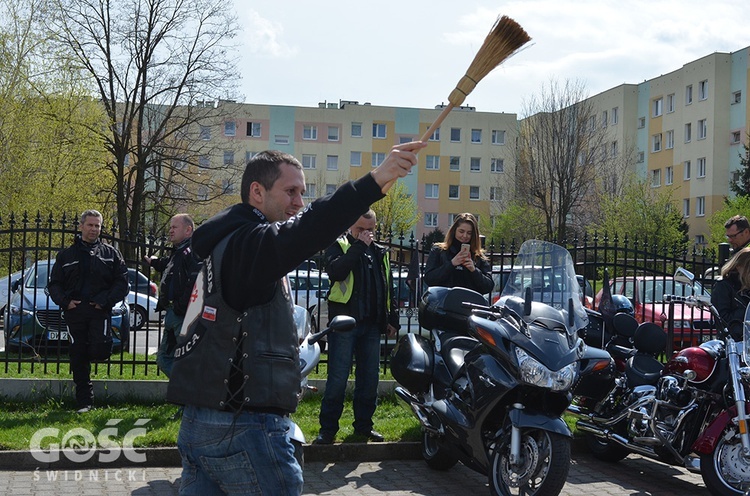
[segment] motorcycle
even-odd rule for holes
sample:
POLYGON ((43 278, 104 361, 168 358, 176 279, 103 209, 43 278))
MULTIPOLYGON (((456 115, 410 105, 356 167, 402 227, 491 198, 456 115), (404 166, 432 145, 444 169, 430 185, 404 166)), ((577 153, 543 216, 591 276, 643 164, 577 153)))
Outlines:
MULTIPOLYGON (((659 326, 642 324, 636 329, 633 341, 636 352, 627 360, 624 373, 608 375, 593 373, 578 385, 574 392, 576 400, 568 410, 578 415, 577 429, 585 433, 588 446, 600 459, 616 462, 633 452, 700 473, 712 495, 744 495, 750 490, 750 435, 748 431, 747 388, 750 383, 750 368, 741 365, 740 354, 743 348, 732 336, 707 295, 669 296, 665 300, 710 311, 722 338, 678 351, 663 366, 654 355, 662 350, 667 337, 659 326)), ((750 353, 750 310, 744 327, 744 359, 746 364, 750 353)), ((685 284, 693 284, 695 276, 683 268, 678 268, 674 279, 685 284)))
MULTIPOLYGON (((298 305, 294 305, 294 320, 299 340, 299 354, 301 377, 300 391, 298 397, 300 401, 308 390, 314 392, 318 389, 308 384, 308 376, 316 367, 320 361, 321 351, 318 341, 331 332, 348 332, 356 326, 356 319, 344 315, 335 317, 327 328, 312 335, 312 317, 307 309, 298 305)), ((292 422, 292 430, 290 437, 295 449, 294 455, 301 467, 304 467, 304 455, 303 446, 306 442, 303 432, 296 422, 292 422)))
POLYGON ((587 323, 571 256, 565 248, 547 242, 531 240, 522 245, 500 300, 490 307, 482 295, 464 288, 431 287, 419 301, 419 324, 431 332, 431 340, 415 334, 405 335, 393 350, 391 361, 392 374, 399 385, 394 391, 410 408, 422 426, 422 454, 429 468, 447 471, 459 461, 473 470, 487 475, 491 495, 558 495, 568 475, 572 433, 561 417, 571 400, 570 391, 577 379, 581 354, 585 346, 577 334, 587 323))

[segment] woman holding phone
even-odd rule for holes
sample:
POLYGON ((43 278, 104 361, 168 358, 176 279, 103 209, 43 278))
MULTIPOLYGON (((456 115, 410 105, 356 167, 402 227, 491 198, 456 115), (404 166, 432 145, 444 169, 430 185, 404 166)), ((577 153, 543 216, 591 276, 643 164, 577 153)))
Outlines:
POLYGON ((479 231, 476 218, 469 212, 457 215, 447 234, 444 242, 434 244, 428 258, 423 279, 428 286, 461 287, 470 289, 484 295, 489 294, 494 285, 491 274, 491 266, 481 247, 479 231))

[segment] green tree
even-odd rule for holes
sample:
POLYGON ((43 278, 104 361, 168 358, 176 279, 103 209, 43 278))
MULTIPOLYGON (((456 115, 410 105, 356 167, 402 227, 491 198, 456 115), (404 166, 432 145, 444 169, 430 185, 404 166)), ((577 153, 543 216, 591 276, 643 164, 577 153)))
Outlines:
POLYGON ((739 154, 741 167, 738 180, 730 180, 730 188, 732 192, 738 196, 742 196, 745 197, 750 196, 750 135, 749 133, 743 145, 745 155, 739 154))
POLYGON ((538 238, 544 238, 546 232, 544 216, 541 211, 530 209, 526 206, 515 204, 509 204, 502 212, 494 217, 494 227, 488 227, 481 231, 486 235, 488 243, 493 242, 497 248, 499 243, 503 242, 508 243, 514 242, 519 246, 524 240, 538 238))
POLYGON ((710 246, 715 247, 720 243, 726 243, 724 223, 730 218, 735 215, 743 215, 750 219, 750 195, 740 195, 733 198, 725 198, 724 205, 721 209, 714 212, 708 220, 708 224, 710 235, 708 242, 710 246))
POLYGON ((377 217, 379 229, 384 237, 392 233, 393 239, 397 238, 401 235, 408 237, 412 229, 420 219, 420 215, 415 200, 408 192, 406 185, 403 182, 399 181, 393 185, 384 198, 372 205, 377 217))
POLYGON ((626 236, 630 239, 647 240, 660 246, 664 245, 671 246, 677 245, 687 249, 688 240, 686 228, 682 214, 674 204, 672 192, 664 188, 653 188, 644 181, 631 179, 624 188, 621 196, 603 199, 600 206, 601 212, 601 221, 597 224, 591 226, 589 230, 590 234, 606 234, 610 237, 617 236, 622 240, 626 236))

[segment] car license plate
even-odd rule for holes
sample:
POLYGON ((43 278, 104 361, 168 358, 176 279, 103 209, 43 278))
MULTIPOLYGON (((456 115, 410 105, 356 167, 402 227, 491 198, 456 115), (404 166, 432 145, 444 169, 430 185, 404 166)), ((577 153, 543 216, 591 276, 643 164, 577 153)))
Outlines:
POLYGON ((67 340, 68 338, 68 331, 60 331, 62 332, 54 331, 49 331, 48 334, 48 340, 67 340))

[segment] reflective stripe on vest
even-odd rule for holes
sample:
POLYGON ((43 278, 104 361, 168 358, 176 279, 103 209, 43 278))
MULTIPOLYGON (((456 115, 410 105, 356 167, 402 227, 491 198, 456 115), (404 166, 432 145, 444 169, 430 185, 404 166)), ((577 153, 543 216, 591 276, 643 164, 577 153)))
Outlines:
MULTIPOLYGON (((353 293, 354 285, 354 276, 353 271, 351 271, 343 281, 334 281, 329 292, 328 300, 333 302, 346 304, 350 299, 353 293)), ((383 265, 385 273, 386 283, 386 307, 388 312, 390 312, 391 306, 391 276, 389 268, 389 253, 386 249, 383 260, 383 265)), ((351 245, 345 235, 337 240, 344 254, 347 252, 351 245)))

